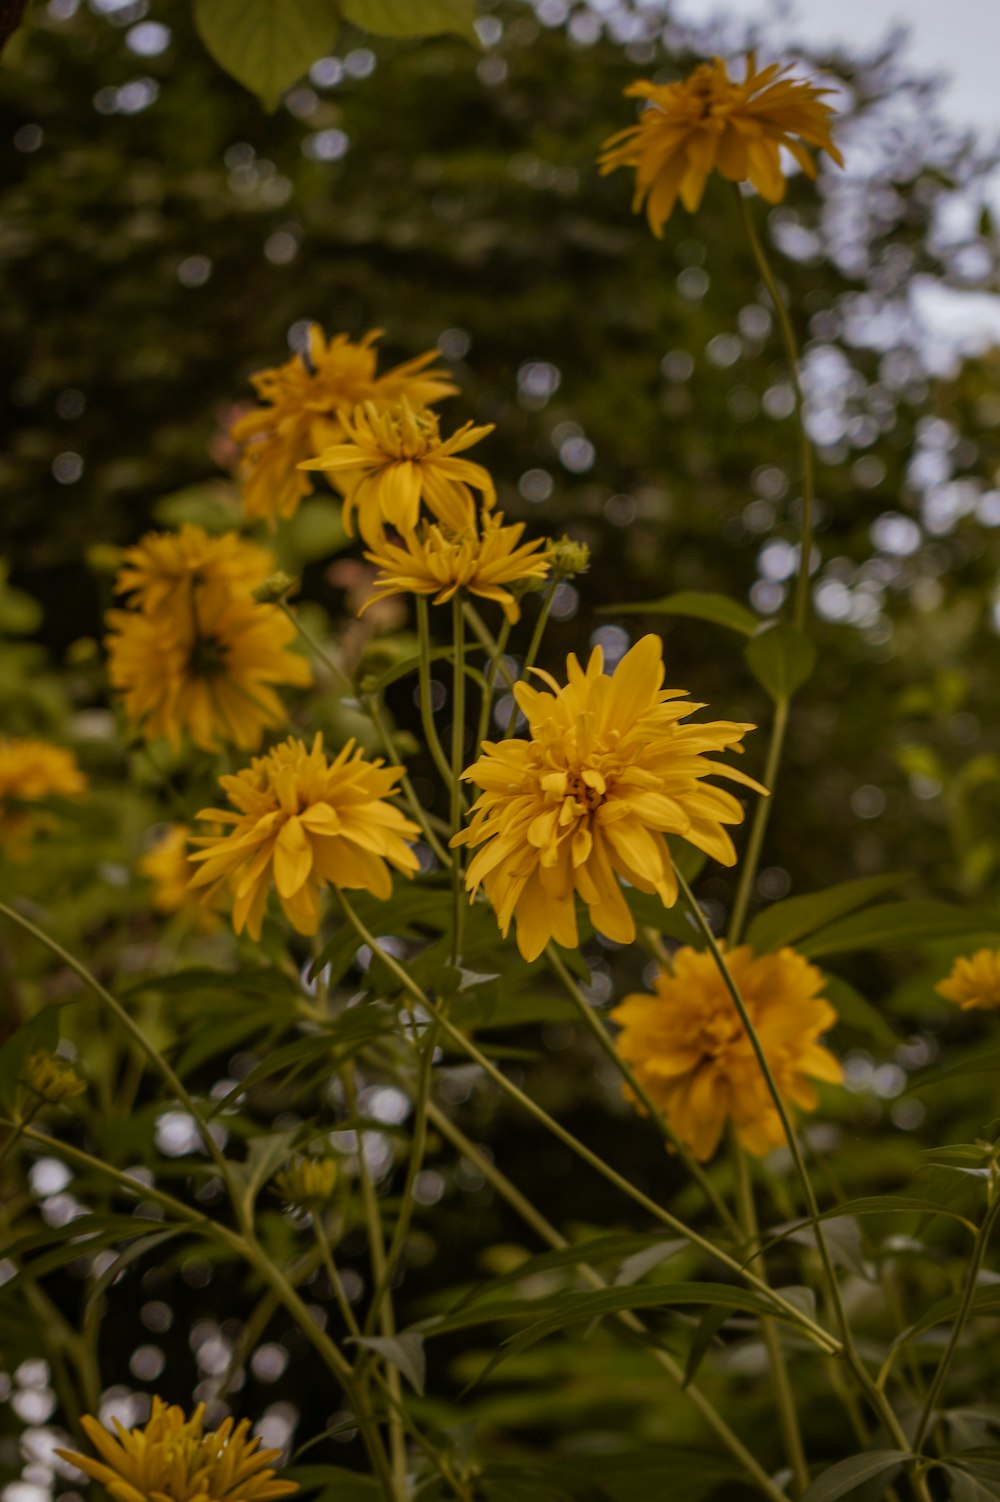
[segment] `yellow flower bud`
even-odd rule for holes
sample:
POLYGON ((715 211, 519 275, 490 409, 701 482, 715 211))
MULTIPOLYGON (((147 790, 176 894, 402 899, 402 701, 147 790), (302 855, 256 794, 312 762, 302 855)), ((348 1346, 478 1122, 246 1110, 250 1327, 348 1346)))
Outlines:
POLYGON ((275 1177, 275 1186, 280 1196, 290 1208, 307 1209, 318 1207, 331 1198, 337 1177, 337 1162, 332 1157, 320 1158, 304 1158, 294 1159, 286 1168, 275 1177))
POLYGON ((86 1088, 85 1082, 79 1077, 73 1068, 46 1050, 39 1050, 28 1057, 24 1067, 23 1082, 29 1090, 47 1104, 63 1104, 84 1092, 86 1088))
POLYGON ((574 540, 565 535, 561 539, 550 541, 548 555, 553 573, 564 578, 584 573, 589 569, 591 553, 588 545, 574 540))

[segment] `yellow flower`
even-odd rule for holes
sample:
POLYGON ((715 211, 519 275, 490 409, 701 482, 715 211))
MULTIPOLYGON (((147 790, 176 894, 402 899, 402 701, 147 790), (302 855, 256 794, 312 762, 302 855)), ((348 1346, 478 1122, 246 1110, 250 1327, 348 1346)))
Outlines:
POLYGON ((639 211, 644 203, 651 228, 659 236, 679 197, 689 213, 698 209, 708 177, 714 169, 731 181, 749 181, 767 202, 780 202, 786 190, 779 149, 785 147, 809 177, 816 177, 815 162, 805 146, 823 148, 840 166, 844 163, 830 136, 831 107, 823 101, 828 92, 806 81, 792 79, 775 63, 758 72, 753 52, 748 55, 744 80, 732 81, 721 58, 699 65, 685 81, 663 84, 641 80, 628 87, 624 94, 648 101, 638 123, 607 139, 599 163, 603 174, 622 166, 637 168, 633 210, 639 211))
POLYGON ((45 813, 32 805, 41 805, 50 798, 76 796, 85 790, 86 780, 70 751, 33 738, 7 739, 0 737, 0 844, 12 858, 24 858, 28 836, 47 822, 45 813))
POLYGON ((442 369, 427 369, 437 358, 437 351, 429 351, 378 376, 375 344, 383 331, 372 330, 356 343, 340 333, 327 342, 321 329, 315 324, 309 330, 307 357, 297 354, 284 365, 263 370, 251 379, 264 405, 241 419, 232 427, 232 438, 245 446, 241 461, 246 516, 274 522, 277 517, 290 518, 313 488, 311 479, 296 466, 317 454, 341 437, 341 416, 367 400, 381 407, 406 399, 420 406, 434 403, 458 391, 442 369))
POLYGON ((191 871, 188 855, 189 830, 182 824, 169 824, 161 831, 151 849, 138 862, 139 872, 153 883, 152 907, 155 912, 165 915, 177 914, 183 922, 204 932, 210 932, 218 926, 218 917, 189 890, 191 871))
POLYGON ((723 825, 741 822, 744 809, 732 794, 705 783, 703 778, 722 775, 763 793, 753 779, 706 754, 738 746, 750 725, 727 722, 683 725, 681 721, 698 708, 678 690, 664 690, 660 637, 648 634, 626 654, 611 677, 603 674, 603 651, 595 647, 585 671, 573 655, 567 660, 569 683, 561 688, 548 674, 540 673, 551 693, 518 684, 513 692, 528 722, 529 739, 483 744, 484 755, 462 775, 484 791, 473 807, 470 825, 451 841, 481 847, 468 866, 467 887, 474 894, 482 883, 505 936, 516 912, 518 946, 525 959, 535 959, 551 939, 571 948, 578 944, 575 894, 586 903, 594 928, 617 942, 631 942, 636 928, 617 878, 647 893, 657 893, 666 908, 676 901, 678 889, 665 834, 679 835, 724 864, 734 864, 735 850, 723 825))
POLYGON ((216 1431, 204 1432, 204 1404, 199 1405, 190 1419, 185 1418, 183 1410, 154 1396, 151 1415, 144 1427, 127 1430, 115 1419, 113 1435, 88 1414, 80 1422, 101 1459, 97 1460, 73 1451, 58 1449, 56 1453, 103 1486, 115 1502, 268 1502, 298 1491, 298 1483, 275 1479, 273 1464, 280 1456, 280 1451, 260 1448, 260 1438, 249 1436, 250 1420, 225 1419, 216 1431))
POLYGON ((147 614, 176 610, 181 598, 190 610, 189 599, 218 591, 225 596, 248 596, 275 568, 271 553, 233 532, 212 536, 199 526, 186 523, 178 533, 149 533, 123 554, 123 564, 115 583, 116 594, 130 598, 129 604, 147 614))
POLYGON ((283 911, 298 933, 315 934, 319 925, 321 885, 365 889, 384 899, 393 889, 387 863, 410 875, 420 866, 407 842, 416 838, 420 829, 385 799, 394 793, 402 768, 369 761, 350 741, 330 764, 324 754, 322 735, 317 733, 311 749, 292 737, 235 775, 219 779, 236 811, 208 809, 197 817, 233 827, 228 835, 200 837, 192 842, 204 848, 190 858, 203 866, 191 880, 192 889, 204 889, 202 900, 209 900, 232 882, 234 929, 259 939, 269 888, 274 882, 283 911))
POLYGON ((319 1158, 302 1157, 297 1159, 275 1177, 275 1186, 282 1199, 292 1208, 310 1208, 324 1204, 331 1198, 337 1177, 337 1163, 333 1157, 319 1158))
POLYGON ((983 948, 970 957, 957 957, 949 975, 935 987, 937 994, 967 1010, 974 1009, 991 1010, 1000 1008, 1000 950, 993 951, 983 948))
POLYGON ((25 1062, 23 1082, 29 1090, 47 1104, 62 1104, 86 1091, 86 1085, 73 1068, 47 1050, 41 1050, 29 1055, 25 1062))
POLYGON ((107 640, 110 684, 122 697, 126 714, 148 740, 164 735, 176 748, 186 733, 202 750, 215 751, 225 742, 247 750, 257 748, 265 729, 282 724, 286 712, 272 685, 307 685, 312 679, 306 658, 288 649, 296 629, 277 607, 258 605, 249 599, 214 593, 197 601, 176 596, 154 616, 135 611, 110 611, 105 618, 112 632, 107 640))
POLYGON ((373 594, 361 608, 360 614, 379 599, 406 592, 433 595, 435 605, 449 601, 460 588, 500 604, 511 623, 517 622, 520 612, 516 599, 503 585, 544 578, 551 568, 542 539, 518 546, 526 526, 522 522, 505 527, 502 512, 489 515, 484 513, 480 529, 473 527, 457 533, 425 520, 417 531, 404 531, 401 543, 383 537, 365 557, 381 570, 373 585, 373 594))
POLYGON ((477 463, 454 457, 494 430, 492 425, 475 427, 470 421, 446 439, 441 439, 438 416, 428 409, 414 408, 405 396, 397 406, 383 411, 372 401, 357 407, 352 417, 342 416, 343 439, 300 467, 328 471, 345 497, 343 520, 349 535, 353 535, 353 518, 356 510, 362 537, 373 547, 379 543, 385 522, 403 532, 416 530, 421 499, 437 519, 456 532, 476 524, 472 489, 480 491, 484 506, 491 508, 495 502, 495 489, 488 471, 477 463))
MULTIPOLYGON (((716 962, 709 952, 684 947, 673 954, 673 974, 659 973, 654 993, 629 994, 611 1015, 622 1026, 617 1045, 651 1098, 683 1143, 703 1162, 713 1155, 727 1120, 731 1121, 743 1146, 758 1156, 785 1142, 780 1118, 716 962)), ((739 946, 726 958, 784 1102, 811 1111, 818 1102, 810 1079, 840 1084, 843 1075, 838 1061, 816 1040, 837 1021, 833 1007, 821 995, 823 980, 820 972, 792 949, 757 956, 749 946, 739 946)))

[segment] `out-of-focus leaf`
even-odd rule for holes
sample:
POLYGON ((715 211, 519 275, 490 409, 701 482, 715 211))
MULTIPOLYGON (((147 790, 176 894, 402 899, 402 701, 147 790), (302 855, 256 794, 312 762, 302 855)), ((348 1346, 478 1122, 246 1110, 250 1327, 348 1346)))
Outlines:
POLYGON ((203 42, 221 67, 254 93, 269 110, 276 107, 284 91, 296 82, 317 59, 330 51, 338 31, 338 12, 333 0, 195 0, 195 21, 203 42))
POLYGON ((119 1254, 100 1274, 88 1290, 84 1313, 85 1319, 93 1306, 128 1266, 172 1239, 196 1228, 185 1226, 173 1226, 158 1230, 133 1242, 119 1254))
POLYGON ((817 892, 793 897, 774 903, 756 916, 747 929, 746 940, 757 952, 772 951, 787 945, 793 945, 807 935, 845 915, 867 905, 899 885, 904 878, 902 872, 844 882, 817 892))
POLYGON ((745 650, 746 660, 755 677, 775 702, 785 703, 812 674, 816 660, 816 649, 810 640, 800 631, 789 623, 783 622, 760 629, 749 641, 745 650))
POLYGON ((745 636, 752 636, 760 624, 759 618, 748 608, 724 595, 695 591, 681 591, 658 599, 642 602, 623 602, 602 608, 602 613, 628 614, 675 615, 701 620, 725 627, 745 636))
POLYGON ((474 0, 341 0, 341 8, 345 19, 377 35, 389 37, 417 37, 453 32, 478 45, 478 38, 473 24, 475 11, 474 0))
MULTIPOLYGON (((162 1222, 138 1218, 90 1216, 82 1216, 70 1224, 75 1234, 64 1236, 59 1245, 53 1246, 18 1269, 0 1288, 0 1297, 7 1298, 25 1282, 32 1282, 80 1257, 89 1255, 131 1237, 141 1236, 151 1225, 155 1226, 157 1235, 165 1229, 162 1222)), ((5 1255, 13 1261, 19 1254, 18 1248, 25 1246, 23 1242, 5 1250, 5 1255)))
POLYGON ((686 1388, 696 1377, 700 1365, 714 1341, 721 1327, 729 1317, 729 1311, 722 1306, 707 1309, 699 1322, 690 1346, 685 1364, 682 1386, 686 1388))
POLYGON ((299 1134, 299 1128, 290 1130, 264 1134, 251 1139, 247 1146, 247 1156, 245 1162, 231 1165, 231 1171, 242 1191, 244 1205, 248 1215, 252 1215, 254 1203, 261 1188, 287 1161, 294 1142, 299 1134))
POLYGON ((372 1350, 396 1367, 412 1386, 419 1396, 423 1396, 426 1378, 426 1358, 423 1338, 418 1332, 408 1331, 395 1336, 352 1338, 349 1342, 372 1350))
POLYGON ((865 1483, 884 1476, 886 1487, 910 1457, 908 1452, 897 1450, 878 1450, 853 1456, 828 1468, 809 1486, 803 1496, 802 1502, 835 1502, 839 1498, 849 1496, 851 1492, 865 1483))
POLYGON ((1000 934, 995 915, 991 918, 929 899, 882 904, 845 918, 820 929, 809 936, 797 946, 808 959, 863 949, 922 944, 938 938, 984 933, 992 926, 1000 934))
POLYGON ((13 1115, 16 1110, 25 1063, 32 1054, 39 1051, 53 1052, 57 1047, 59 1036, 59 1012, 56 1006, 47 1006, 17 1029, 0 1049, 0 1105, 8 1115, 13 1115))
MULTIPOLYGON (((894 1195, 859 1197, 821 1213, 816 1219, 821 1222, 834 1221, 848 1217, 884 1214, 913 1213, 927 1215, 943 1215, 959 1221, 973 1233, 976 1228, 966 1217, 937 1203, 929 1197, 894 1195)), ((771 1238, 760 1248, 762 1252, 813 1225, 813 1219, 805 1219, 785 1227, 771 1238)))
POLYGON ((282 1472, 282 1479, 298 1482, 304 1496, 318 1496, 317 1502, 364 1502, 380 1502, 383 1492, 376 1480, 338 1466, 312 1465, 292 1465, 282 1472))
POLYGON ((868 1036, 871 1040, 885 1048, 895 1048, 902 1040, 900 1035, 881 1012, 852 986, 840 977, 826 974, 824 978, 824 994, 837 1012, 838 1022, 868 1036))

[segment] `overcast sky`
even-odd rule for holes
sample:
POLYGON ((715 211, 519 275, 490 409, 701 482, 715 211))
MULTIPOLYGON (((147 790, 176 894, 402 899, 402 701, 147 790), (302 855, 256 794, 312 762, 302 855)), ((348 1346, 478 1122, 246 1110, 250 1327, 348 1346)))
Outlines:
POLYGON ((709 20, 721 10, 728 15, 768 21, 775 40, 832 41, 863 49, 881 40, 895 25, 905 25, 911 34, 907 54, 916 71, 940 71, 949 77, 943 104, 948 117, 960 127, 974 126, 988 143, 1000 136, 1000 0, 800 0, 782 8, 771 0, 674 0, 670 12, 677 21, 697 23, 709 20))

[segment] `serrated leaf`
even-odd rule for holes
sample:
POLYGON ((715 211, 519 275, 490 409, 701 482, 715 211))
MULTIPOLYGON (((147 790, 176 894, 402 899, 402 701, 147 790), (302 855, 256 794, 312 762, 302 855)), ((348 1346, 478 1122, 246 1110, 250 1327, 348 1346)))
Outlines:
POLYGON ((816 660, 816 647, 803 633, 789 623, 780 623, 762 628, 749 641, 745 650, 746 660, 754 676, 776 703, 786 703, 812 674, 816 660))
POLYGON ((344 18, 359 27, 380 36, 405 38, 454 33, 478 45, 478 38, 474 26, 475 0, 340 0, 344 18))
POLYGON ((883 1475, 887 1483, 911 1457, 908 1452, 897 1450, 879 1450, 850 1457, 828 1468, 808 1487, 802 1498, 802 1502, 834 1502, 841 1497, 845 1497, 865 1483, 883 1475))
MULTIPOLYGON (((838 921, 816 931, 797 946, 806 957, 813 958, 864 949, 925 943, 938 938, 956 937, 971 933, 982 934, 991 924, 982 916, 945 903, 931 900, 917 900, 882 904, 838 921)), ((1000 933, 1000 927, 993 916, 992 925, 1000 933)))
POLYGON ((330 51, 338 31, 338 11, 332 0, 195 0, 195 22, 203 43, 223 69, 258 96, 267 109, 275 109, 283 93, 301 77, 317 59, 330 51))
POLYGON ((601 613, 628 614, 674 615, 701 620, 727 628, 747 637, 752 636, 760 626, 759 618, 746 607, 724 595, 697 591, 680 591, 656 600, 641 602, 625 602, 602 608, 601 613))
POLYGON ((746 940, 757 952, 769 952, 795 943, 807 935, 843 916, 867 905, 899 885, 905 878, 903 872, 843 882, 820 891, 793 897, 774 903, 756 916, 747 929, 746 940))
POLYGON ((395 1336, 365 1337, 352 1338, 346 1343, 355 1344, 374 1351, 398 1369, 419 1395, 423 1397, 426 1378, 426 1360, 423 1335, 414 1331, 408 1331, 395 1336))

